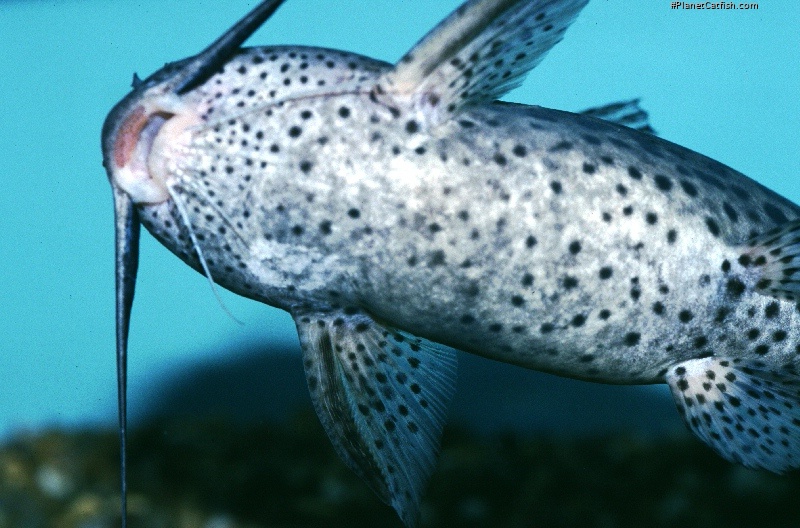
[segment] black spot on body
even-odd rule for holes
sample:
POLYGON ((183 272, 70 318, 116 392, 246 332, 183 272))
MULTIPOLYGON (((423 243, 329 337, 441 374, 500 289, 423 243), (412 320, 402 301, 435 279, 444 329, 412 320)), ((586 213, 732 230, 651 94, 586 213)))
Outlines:
POLYGON ((561 141, 549 149, 550 152, 566 151, 571 150, 573 146, 571 142, 567 141, 561 141))
POLYGON ((667 236, 667 240, 669 244, 674 244, 677 238, 677 234, 676 230, 672 229, 668 231, 667 236))
POLYGON ((428 266, 431 267, 441 266, 445 264, 445 254, 443 250, 437 250, 432 252, 428 261, 428 266))
POLYGON ((763 206, 764 211, 767 215, 774 223, 778 224, 782 224, 788 222, 788 219, 784 213, 774 205, 770 203, 766 202, 763 206))
POLYGON ((726 291, 731 295, 735 297, 739 297, 743 294, 745 290, 745 286, 743 282, 737 278, 733 278, 727 281, 726 287, 726 291))
POLYGON ((673 184, 671 180, 665 176, 659 174, 654 176, 655 185, 661 190, 667 192, 671 190, 673 186, 673 184))
POLYGON ((734 222, 738 222, 738 213, 729 203, 725 202, 723 204, 723 210, 730 220, 734 222))
POLYGON ((632 166, 628 166, 628 173, 630 177, 636 180, 641 180, 642 178, 642 173, 636 168, 632 166))
POLYGON ((640 342, 641 334, 637 332, 630 332, 625 335, 624 340, 624 344, 627 346, 635 346, 640 342))
POLYGON ((710 217, 706 217, 706 224, 709 230, 709 231, 713 236, 718 237, 720 233, 720 230, 718 225, 716 221, 710 217))
POLYGON ((565 289, 569 290, 574 288, 577 287, 578 283, 578 279, 574 277, 570 276, 565 276, 563 280, 563 285, 565 289))
POLYGON ((769 319, 775 318, 779 313, 779 304, 775 301, 769 303, 765 309, 765 317, 769 319))
POLYGON ((696 186, 690 182, 684 180, 680 180, 680 184, 685 193, 691 197, 697 197, 698 193, 696 186))
POLYGON ((630 292, 630 296, 634 302, 638 301, 641 295, 641 289, 637 286, 635 286, 631 288, 630 292))

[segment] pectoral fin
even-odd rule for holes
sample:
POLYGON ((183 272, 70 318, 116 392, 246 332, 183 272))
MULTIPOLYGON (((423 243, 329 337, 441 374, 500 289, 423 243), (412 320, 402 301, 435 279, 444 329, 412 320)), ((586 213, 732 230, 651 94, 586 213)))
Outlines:
POLYGON ((454 351, 381 324, 366 314, 334 311, 322 313, 300 313, 294 315, 303 349, 305 369, 309 388, 316 411, 338 454, 385 502, 393 507, 407 526, 416 524, 421 493, 435 465, 447 405, 453 393, 456 373, 456 356, 454 351))
POLYGON ((450 15, 429 33, 404 56, 393 69, 379 80, 375 95, 413 106, 416 112, 426 115, 428 124, 441 123, 464 107, 494 100, 520 84, 527 72, 539 64, 549 50, 563 38, 564 32, 589 0, 469 0, 450 15))

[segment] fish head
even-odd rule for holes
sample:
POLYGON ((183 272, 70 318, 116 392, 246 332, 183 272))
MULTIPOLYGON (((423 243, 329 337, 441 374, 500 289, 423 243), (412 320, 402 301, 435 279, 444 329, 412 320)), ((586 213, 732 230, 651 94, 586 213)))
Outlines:
POLYGON ((175 88, 185 74, 186 65, 192 63, 192 58, 169 64, 143 81, 114 107, 104 122, 102 138, 104 164, 111 184, 124 192, 135 204, 159 204, 169 199, 163 168, 163 148, 190 125, 199 122, 196 105, 189 104, 186 97, 182 97, 176 93, 175 88))
POLYGON ((122 191, 135 203, 162 203, 169 198, 164 179, 162 148, 171 143, 188 127, 199 122, 199 108, 191 94, 239 52, 241 44, 277 10, 284 0, 265 0, 198 55, 166 65, 143 81, 134 77, 133 90, 114 107, 105 120, 102 131, 103 162, 114 191, 122 191))

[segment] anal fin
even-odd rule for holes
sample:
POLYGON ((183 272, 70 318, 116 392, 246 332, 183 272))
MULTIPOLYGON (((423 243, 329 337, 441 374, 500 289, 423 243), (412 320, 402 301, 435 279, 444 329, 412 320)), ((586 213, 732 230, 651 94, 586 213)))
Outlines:
POLYGON ((447 406, 455 387, 456 359, 455 350, 439 346, 389 327, 364 314, 336 310, 331 312, 294 314, 301 342, 308 385, 316 411, 339 456, 388 504, 392 506, 407 526, 416 525, 421 494, 434 468, 447 406))
POLYGON ((666 376, 677 406, 689 428, 702 440, 724 458, 754 469, 765 469, 779 474, 800 467, 800 379, 794 371, 773 371, 761 361, 709 357, 686 361, 670 368, 666 376))

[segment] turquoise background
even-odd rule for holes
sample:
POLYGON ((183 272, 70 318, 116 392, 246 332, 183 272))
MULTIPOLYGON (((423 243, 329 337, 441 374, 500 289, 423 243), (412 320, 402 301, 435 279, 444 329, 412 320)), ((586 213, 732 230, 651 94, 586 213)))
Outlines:
MULTIPOLYGON (((129 1, 0 1, 0 330, 0 435, 56 425, 115 424, 112 207, 110 189, 100 162, 99 129, 108 110, 127 92, 134 70, 144 77, 166 62, 197 53, 255 3, 246 1, 155 0, 129 1)), ((668 0, 593 0, 549 56, 507 100, 574 111, 639 96, 661 136, 732 166, 791 199, 800 201, 800 33, 800 1, 762 0, 758 11, 671 11, 668 0)), ((243 373, 262 382, 266 391, 304 393, 299 360, 288 359, 285 372, 256 372, 247 367, 257 351, 296 358, 297 346, 292 322, 286 314, 223 292, 224 305, 245 325, 239 325, 221 310, 205 280, 144 234, 139 279, 131 333, 130 392, 134 419, 159 401, 180 396, 197 401, 202 377, 230 378, 231 387, 243 373)), ((679 423, 662 389, 594 388, 475 360, 466 362, 455 417, 479 421, 505 420, 500 426, 545 427, 566 423, 579 428, 614 424, 614 413, 643 429, 679 423), (654 419, 647 407, 635 404, 651 397, 664 418, 654 419)), ((301 44, 341 48, 393 62, 459 2, 453 0, 289 0, 249 44, 301 44)))

